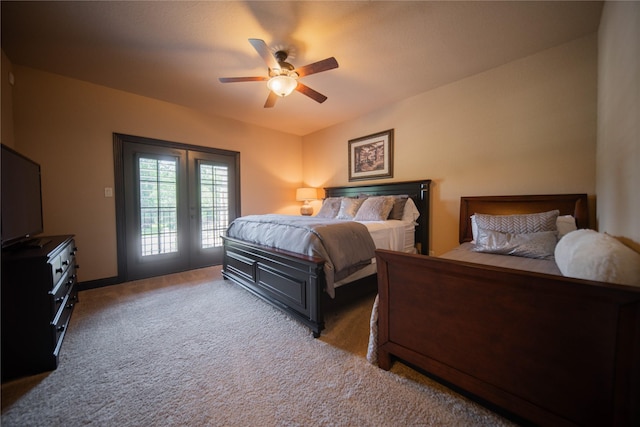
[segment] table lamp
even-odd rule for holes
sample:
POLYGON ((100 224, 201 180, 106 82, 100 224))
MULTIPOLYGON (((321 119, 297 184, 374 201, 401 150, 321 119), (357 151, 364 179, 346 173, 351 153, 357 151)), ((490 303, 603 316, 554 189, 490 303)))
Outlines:
POLYGON ((309 201, 317 199, 317 189, 313 188, 298 188, 296 191, 296 200, 304 202, 300 210, 301 215, 309 216, 313 214, 313 207, 309 203, 309 201))

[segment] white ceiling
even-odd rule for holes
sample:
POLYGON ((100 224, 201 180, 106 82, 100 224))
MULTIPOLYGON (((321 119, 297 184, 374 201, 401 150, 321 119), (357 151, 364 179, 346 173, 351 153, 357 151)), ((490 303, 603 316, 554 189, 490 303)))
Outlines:
POLYGON ((11 62, 130 92, 297 135, 304 135, 359 116, 381 107, 597 31, 602 7, 602 2, 582 1, 485 2, 377 1, 302 1, 268 2, 225 1, 25 2, 2 1, 2 47, 11 62), (293 51, 288 61, 297 67, 335 56, 340 68, 304 77, 302 82, 327 96, 329 100, 320 104, 297 92, 277 102, 275 108, 263 109, 268 92, 265 82, 219 83, 218 77, 267 76, 267 66, 249 43, 248 38, 262 38, 271 48, 285 47, 293 51))

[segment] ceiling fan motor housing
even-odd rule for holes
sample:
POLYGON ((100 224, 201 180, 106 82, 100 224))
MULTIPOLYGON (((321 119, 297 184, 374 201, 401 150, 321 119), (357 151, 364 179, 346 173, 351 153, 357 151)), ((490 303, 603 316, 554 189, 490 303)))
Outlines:
POLYGON ((274 53, 274 55, 280 66, 280 70, 276 70, 272 69, 269 70, 269 75, 273 77, 274 76, 283 75, 288 76, 293 78, 297 78, 298 74, 294 72, 294 66, 286 61, 288 54, 286 51, 280 50, 274 53))

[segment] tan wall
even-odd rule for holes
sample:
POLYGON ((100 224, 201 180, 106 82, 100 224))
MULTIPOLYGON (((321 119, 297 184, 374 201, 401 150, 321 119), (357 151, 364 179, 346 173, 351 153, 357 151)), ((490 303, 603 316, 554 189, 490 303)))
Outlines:
POLYGON ((0 111, 1 119, 0 125, 1 129, 1 142, 7 146, 14 147, 13 114, 13 88, 9 81, 9 74, 13 72, 13 65, 2 50, 1 55, 0 79, 1 101, 0 111))
POLYGON ((624 242, 640 252, 640 146, 640 51, 638 42, 640 38, 640 2, 605 2, 599 30, 598 95, 597 181, 598 207, 597 212, 600 230, 622 238, 624 242))
POLYGON ((46 234, 75 234, 79 248, 80 280, 85 281, 115 276, 117 272, 115 224, 115 198, 104 198, 104 187, 114 187, 114 174, 112 136, 114 132, 237 151, 241 152, 241 168, 242 214, 275 212, 297 213, 300 205, 295 200, 295 188, 301 184, 301 138, 264 129, 239 122, 205 115, 183 107, 15 65, 14 102, 15 149, 41 164, 43 177, 43 209, 46 234))
POLYGON ((597 36, 592 35, 528 57, 397 103, 359 118, 303 137, 303 159, 304 181, 320 187, 348 184, 347 153, 348 140, 391 128, 395 129, 395 169, 393 181, 433 178, 431 248, 437 256, 457 245, 460 196, 563 193, 583 192, 593 196, 595 192, 596 101, 597 36))

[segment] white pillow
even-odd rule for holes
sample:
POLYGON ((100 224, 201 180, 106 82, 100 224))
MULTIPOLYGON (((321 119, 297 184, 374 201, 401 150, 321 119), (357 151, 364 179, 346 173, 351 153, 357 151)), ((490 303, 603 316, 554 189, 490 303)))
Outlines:
POLYGON ((555 259, 558 266, 563 275, 578 278, 613 283, 640 286, 640 253, 636 252, 608 234, 597 232, 593 230, 581 229, 566 234, 558 243, 555 250, 555 259))
POLYGON ((577 230, 576 222, 574 217, 570 215, 563 215, 558 217, 556 223, 557 228, 558 232, 558 239, 562 238, 565 235, 572 231, 577 230))
POLYGON ((408 198, 404 206, 403 216, 402 217, 402 221, 415 223, 418 218, 419 218, 420 214, 412 198, 408 198))

